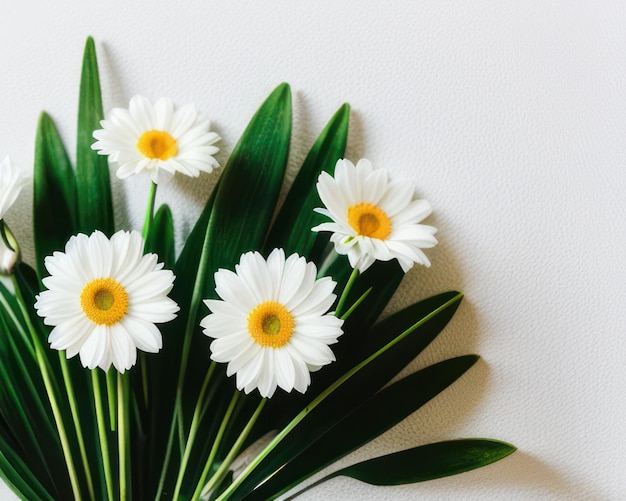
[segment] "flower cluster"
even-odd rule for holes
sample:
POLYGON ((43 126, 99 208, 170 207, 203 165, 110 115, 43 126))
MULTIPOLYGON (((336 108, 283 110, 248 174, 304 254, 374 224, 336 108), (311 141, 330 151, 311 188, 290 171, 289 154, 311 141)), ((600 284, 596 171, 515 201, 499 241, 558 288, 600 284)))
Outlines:
MULTIPOLYGON (((243 254, 234 271, 219 269, 214 275, 218 298, 204 301, 210 312, 201 322, 205 334, 214 339, 210 344, 211 360, 227 364, 227 375, 236 375, 237 388, 248 393, 257 388, 262 396, 271 398, 277 387, 304 393, 310 383, 310 372, 335 360, 329 345, 338 341, 343 321, 329 311, 337 299, 333 291, 337 283, 327 277, 316 280, 316 265, 295 254, 286 257, 282 249, 274 249, 265 260, 257 251, 243 254)), ((54 327, 48 337, 52 349, 65 350, 68 359, 78 354, 84 367, 107 370, 112 364, 121 374, 136 364, 137 349, 154 354, 162 348, 161 334, 155 324, 173 320, 179 307, 168 296, 175 278, 172 272, 163 268, 155 254, 143 254, 144 241, 138 233, 121 231, 109 238, 97 231, 89 236, 82 234, 71 237, 64 250, 46 258, 45 266, 50 275, 42 280, 47 289, 39 294, 35 307, 46 324, 54 327)), ((431 264, 421 249, 435 246, 434 227, 417 224, 431 213, 429 202, 414 199, 414 188, 404 182, 390 181, 387 169, 376 169, 364 158, 355 165, 345 158, 336 163, 334 177, 323 171, 316 186, 325 208, 315 209, 332 220, 316 226, 311 231, 329 231, 337 253, 347 255, 351 266, 363 273, 376 261, 397 260, 405 272, 415 263, 431 264)), ((209 131, 209 122, 201 119, 192 104, 175 110, 171 99, 161 98, 153 106, 145 97, 134 96, 128 109, 115 108, 93 135, 97 140, 92 147, 118 166, 117 174, 121 179, 147 170, 154 183, 177 172, 194 177, 201 171, 210 172, 218 166, 214 156, 219 135, 209 131)), ((17 197, 24 180, 6 159, 0 166, 0 219, 17 197)))

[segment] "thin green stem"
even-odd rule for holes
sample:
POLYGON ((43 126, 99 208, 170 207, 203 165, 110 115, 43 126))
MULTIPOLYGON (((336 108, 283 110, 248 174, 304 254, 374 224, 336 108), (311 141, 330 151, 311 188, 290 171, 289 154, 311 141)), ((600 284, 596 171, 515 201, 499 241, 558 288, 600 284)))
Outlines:
POLYGON ((166 452, 164 458, 161 474, 157 490, 157 493, 155 497, 155 501, 161 500, 161 494, 163 490, 166 477, 167 468, 171 454, 172 449, 174 442, 174 436, 176 432, 177 417, 177 413, 174 414, 167 441, 166 452))
POLYGON ((52 410, 61 443, 63 453, 65 460, 72 489, 75 500, 80 500, 81 496, 80 487, 74 463, 62 413, 55 394, 55 388, 50 373, 47 361, 45 357, 43 349, 34 326, 30 318, 28 310, 15 275, 12 273, 11 277, 15 290, 16 298, 28 329, 30 333, 35 351, 36 359, 38 365, 42 376, 52 410))
POLYGON ((119 468, 119 501, 127 501, 129 498, 129 489, 131 473, 131 467, 129 459, 130 452, 129 435, 129 423, 128 394, 129 386, 128 375, 117 373, 117 389, 118 397, 117 401, 118 405, 117 409, 118 427, 118 446, 119 468))
POLYGON ((108 443, 107 420, 104 411, 103 399, 101 391, 100 379, 97 370, 91 370, 94 400, 101 454, 105 478, 107 494, 107 499, 111 501, 115 500, 114 495, 113 478, 108 443))
POLYGON ((345 313, 341 316, 341 320, 346 320, 354 311, 366 298, 371 292, 374 288, 370 287, 345 313))
POLYGON ((203 403, 205 394, 209 386, 210 381, 216 366, 216 362, 212 362, 206 375, 195 407, 191 425, 185 446, 184 451, 179 470, 177 481, 172 499, 179 499, 180 492, 184 476, 194 443, 196 437, 202 414, 203 403))
POLYGON ((203 488, 203 486, 209 471, 213 464, 223 436, 227 427, 230 418, 234 410, 240 395, 240 392, 236 390, 234 394, 223 418, 214 441, 206 463, 195 491, 192 497, 192 501, 198 499, 203 488))
POLYGON ((95 499, 92 477, 87 456, 83 434, 79 416, 77 403, 71 376, 69 373, 68 363, 64 353, 59 352, 59 359, 66 391, 68 398, 71 413, 74 426, 76 432, 79 449, 84 470, 90 499, 95 499))
POLYGON ((154 209, 157 189, 158 185, 152 181, 148 197, 148 202, 146 211, 142 233, 144 240, 147 238, 153 219, 154 215, 154 209))
MULTIPOLYGON (((198 497, 204 496, 214 488, 222 481, 239 452, 244 442, 247 438, 267 402, 267 398, 263 398, 259 403, 254 413, 232 447, 228 454, 208 483, 202 489, 198 497)), ((205 479, 203 477, 197 488, 200 488, 205 479)), ((197 499, 195 492, 192 501, 197 499)))
POLYGON ((246 468, 238 478, 218 497, 216 501, 223 501, 229 498, 234 492, 247 478, 254 470, 310 412, 323 402, 328 396, 348 380, 380 355, 398 343, 416 329, 440 313, 460 299, 463 295, 459 294, 421 319, 366 359, 351 369, 335 381, 312 401, 281 430, 264 449, 246 468))
POLYGON ((355 281, 359 274, 358 268, 354 268, 342 293, 337 305, 335 313, 336 317, 340 317, 341 313, 350 291, 355 281))
POLYGON ((116 431, 116 410, 117 406, 116 371, 111 370, 105 373, 106 386, 106 390, 108 406, 109 422, 109 426, 111 431, 116 431))

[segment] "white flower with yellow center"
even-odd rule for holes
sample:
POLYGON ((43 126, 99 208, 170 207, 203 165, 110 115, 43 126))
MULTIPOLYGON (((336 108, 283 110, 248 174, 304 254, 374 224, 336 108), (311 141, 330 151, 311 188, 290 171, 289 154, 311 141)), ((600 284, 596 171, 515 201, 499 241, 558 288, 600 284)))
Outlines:
POLYGON ((333 222, 326 222, 314 227, 313 231, 332 231, 331 239, 338 254, 347 255, 351 266, 363 272, 377 260, 386 261, 397 259, 405 273, 416 263, 429 266, 430 262, 421 249, 433 247, 438 242, 434 236, 436 228, 418 223, 431 214, 431 206, 426 200, 414 200, 414 186, 400 181, 390 181, 387 169, 375 169, 367 159, 360 160, 356 166, 346 159, 339 159, 336 165, 334 178, 324 171, 320 176, 317 185, 319 195, 326 208, 315 210, 331 218, 333 222))
POLYGON ((214 145, 220 138, 218 134, 209 131, 210 122, 200 118, 194 106, 190 104, 175 110, 172 101, 168 98, 161 98, 153 105, 146 97, 134 96, 131 100, 128 109, 116 108, 111 111, 107 119, 101 121, 102 129, 94 131, 93 135, 97 140, 91 147, 102 155, 108 155, 109 162, 118 165, 117 176, 122 179, 144 171, 150 171, 152 182, 162 181, 164 176, 169 177, 177 172, 193 177, 199 176, 200 170, 209 173, 219 166, 213 156, 220 150, 214 145))
POLYGON ((211 357, 215 362, 228 363, 227 376, 236 374, 236 387, 248 393, 257 387, 262 397, 271 397, 278 386, 288 392, 294 389, 304 394, 310 383, 310 372, 335 360, 334 354, 328 345, 335 343, 341 334, 343 321, 328 312, 336 297, 333 293, 336 283, 327 277, 316 280, 316 266, 294 253, 286 259, 282 249, 274 249, 266 261, 257 251, 243 254, 234 272, 222 269, 215 273, 216 292, 222 300, 205 300, 211 313, 200 322, 207 336, 215 338, 210 344, 211 357))
POLYGON ((41 281, 47 289, 38 295, 35 307, 46 325, 55 326, 48 337, 52 349, 65 350, 68 359, 80 353, 81 364, 91 370, 97 366, 106 371, 112 363, 121 374, 136 363, 137 349, 152 353, 158 352, 162 346, 162 336, 155 323, 167 322, 175 318, 179 306, 167 296, 172 288, 174 277, 172 272, 163 268, 156 254, 143 254, 144 241, 139 233, 119 231, 109 239, 102 232, 96 231, 89 236, 82 234, 71 237, 63 252, 57 252, 45 258, 45 266, 50 275, 41 281))
POLYGON ((20 169, 13 165, 7 156, 0 164, 0 219, 4 219, 4 217, 9 208, 14 204, 22 188, 27 180, 23 175, 20 169))

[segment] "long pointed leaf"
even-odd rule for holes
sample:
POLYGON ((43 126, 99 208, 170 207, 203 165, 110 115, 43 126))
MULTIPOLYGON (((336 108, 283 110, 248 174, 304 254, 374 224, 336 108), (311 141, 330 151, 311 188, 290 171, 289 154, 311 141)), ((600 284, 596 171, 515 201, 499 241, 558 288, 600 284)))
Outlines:
POLYGON ((282 183, 287 163, 291 130, 291 93, 288 84, 281 84, 272 93, 257 112, 235 148, 221 177, 209 223, 210 236, 212 243, 210 251, 210 266, 212 271, 222 268, 232 269, 242 253, 261 248, 272 218, 282 183))
POLYGON ((36 140, 34 174, 34 205, 33 212, 34 240, 37 268, 40 278, 46 274, 42 259, 54 251, 63 249, 67 240, 75 232, 77 225, 76 186, 73 170, 55 125, 50 117, 46 113, 42 113, 39 120, 36 140))
POLYGON ((331 477, 346 476, 374 485, 396 485, 426 481, 465 472, 488 465, 505 457, 514 452, 516 448, 510 444, 504 442, 488 439, 461 439, 430 444, 383 456, 359 463, 335 472, 331 477))
POLYGON ((109 171, 106 157, 97 154, 91 147, 94 142, 93 131, 100 128, 100 121, 104 118, 98 69, 94 41, 90 36, 85 45, 80 90, 77 138, 77 167, 76 171, 78 192, 78 201, 80 209, 80 231, 88 234, 97 228, 110 236, 114 230, 113 213, 109 171))
POLYGON ((345 150, 347 139, 350 109, 349 104, 344 104, 335 114, 324 129, 311 149, 298 173, 276 218, 265 246, 267 252, 274 248, 284 248, 286 255, 296 253, 308 257, 317 237, 328 242, 328 236, 312 232, 311 228, 322 222, 325 218, 312 209, 322 206, 316 187, 317 179, 322 171, 331 172, 334 168, 337 160, 343 157, 345 150))

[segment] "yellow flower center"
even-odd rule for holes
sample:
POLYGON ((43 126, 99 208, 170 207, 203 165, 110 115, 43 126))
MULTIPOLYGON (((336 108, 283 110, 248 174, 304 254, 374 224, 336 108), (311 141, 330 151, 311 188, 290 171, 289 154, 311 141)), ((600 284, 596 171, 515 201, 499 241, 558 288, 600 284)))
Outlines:
POLYGON ((99 278, 93 280, 86 284, 81 293, 80 298, 81 307, 86 316, 93 322, 99 325, 105 325, 110 326, 120 321, 124 316, 128 309, 128 294, 123 287, 118 282, 111 278, 99 278))
POLYGON ((248 332, 257 344, 264 347, 279 348, 287 344, 292 336, 295 325, 294 319, 291 313, 280 303, 273 301, 266 301, 256 306, 250 313, 248 317, 248 332))
POLYGON ((136 146, 140 153, 146 157, 152 159, 166 160, 175 156, 178 152, 177 142, 167 131, 151 130, 143 133, 140 137, 136 146))
POLYGON ((385 212, 377 206, 366 202, 362 202, 349 207, 347 216, 349 225, 356 231, 358 235, 384 240, 388 238, 391 232, 391 221, 385 212))

